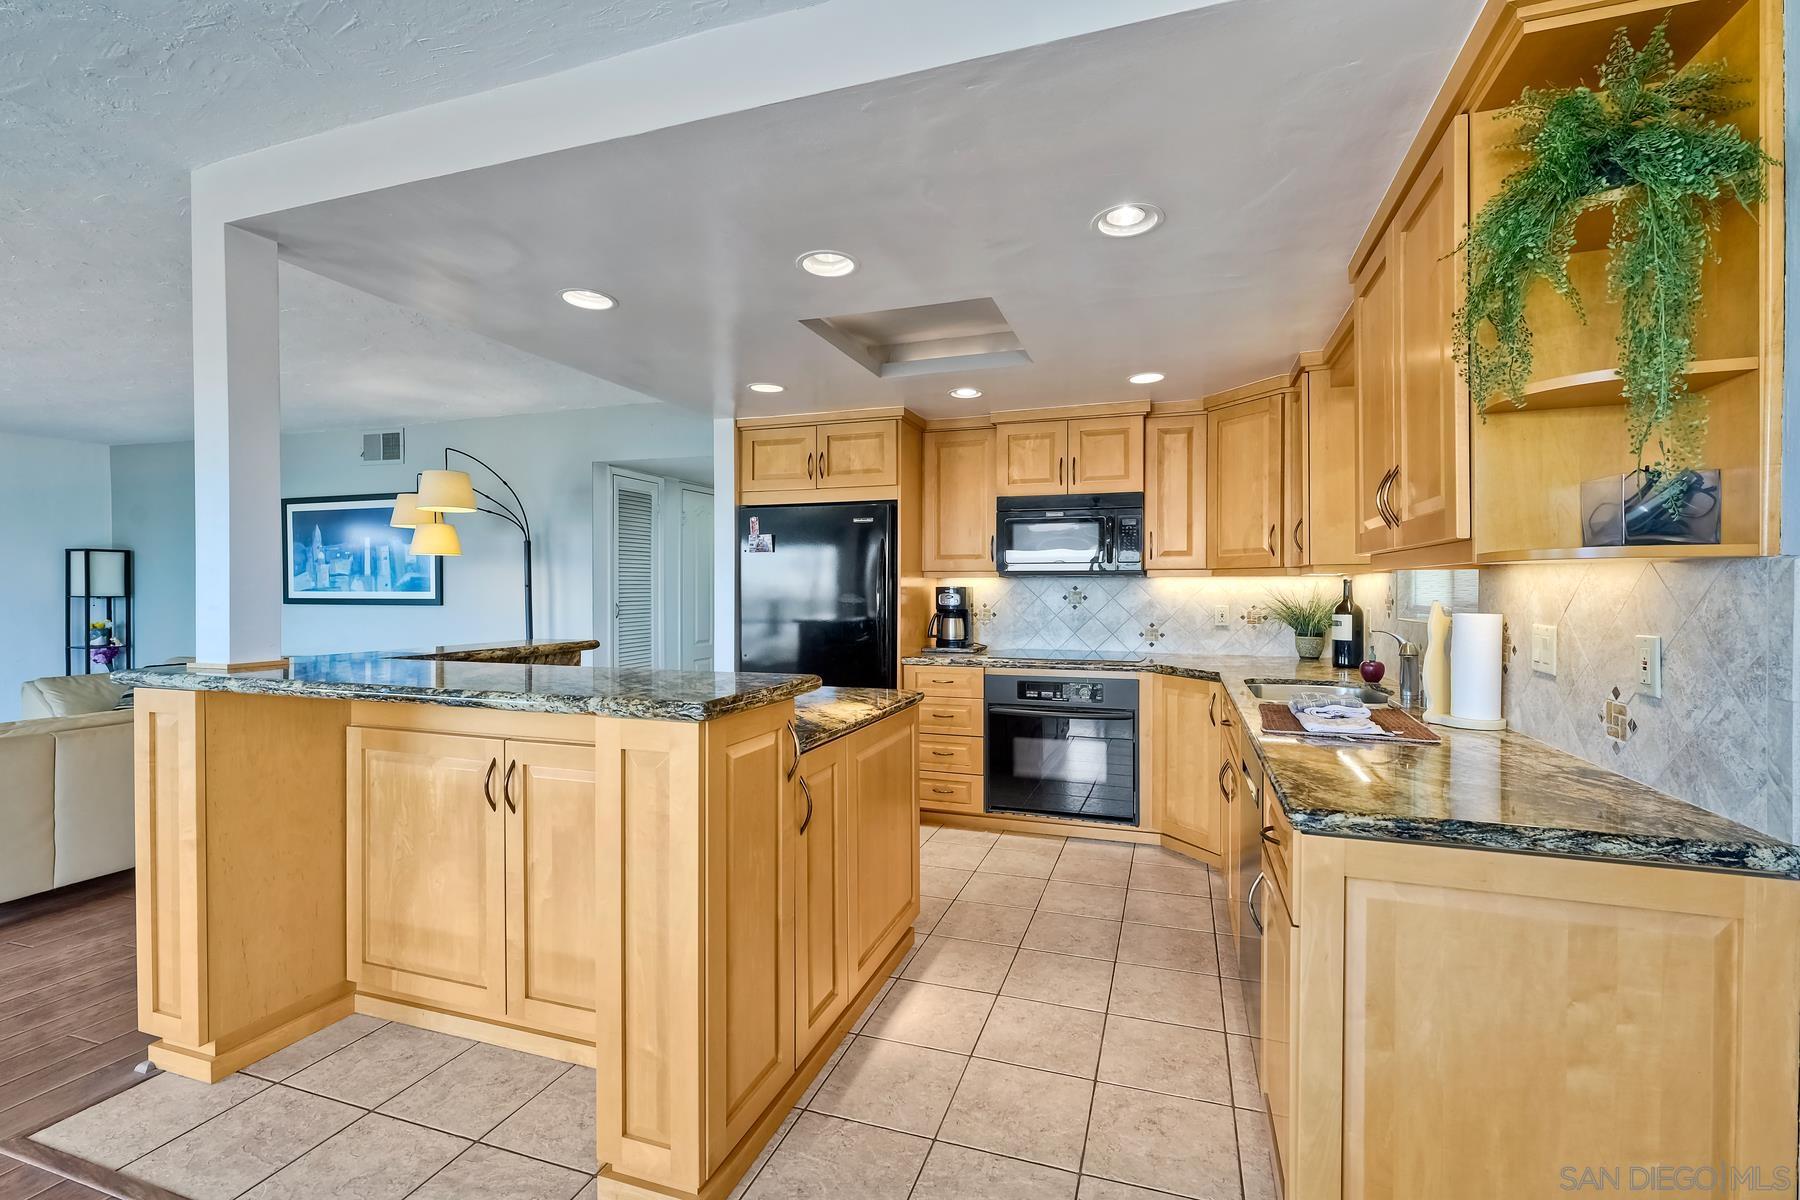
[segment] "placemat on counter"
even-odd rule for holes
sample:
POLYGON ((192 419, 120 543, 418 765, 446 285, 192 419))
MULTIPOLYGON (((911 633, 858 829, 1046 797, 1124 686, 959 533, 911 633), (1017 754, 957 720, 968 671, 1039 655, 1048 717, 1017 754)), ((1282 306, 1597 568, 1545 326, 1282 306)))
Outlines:
POLYGON ((1371 721, 1391 735, 1385 737, 1369 734, 1313 734, 1305 730, 1287 705, 1263 701, 1260 706, 1263 732, 1289 734, 1333 740, 1354 740, 1391 744, 1437 744, 1442 740, 1438 735, 1404 710, 1393 706, 1374 707, 1370 711, 1371 721))

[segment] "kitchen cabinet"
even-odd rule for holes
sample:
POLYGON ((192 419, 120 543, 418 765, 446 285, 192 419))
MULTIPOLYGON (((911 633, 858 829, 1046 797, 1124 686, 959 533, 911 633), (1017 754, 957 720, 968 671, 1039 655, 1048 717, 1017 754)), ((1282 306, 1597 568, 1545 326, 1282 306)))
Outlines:
POLYGON ((1068 445, 1070 457, 1070 492, 1076 494, 1122 492, 1140 492, 1144 490, 1144 448, 1145 418, 1141 415, 1122 415, 1070 420, 1068 428, 1068 445))
POLYGON ((994 492, 999 496, 1020 495, 1062 494, 1068 491, 1067 459, 1068 451, 1068 422, 1064 420, 1000 423, 995 428, 997 471, 994 492))
POLYGON ((897 488, 899 476, 899 423, 893 419, 822 424, 817 428, 818 458, 818 489, 827 491, 849 488, 897 488))
POLYGON ((1247 569, 1279 567, 1283 561, 1280 532, 1283 521, 1283 419, 1287 403, 1286 388, 1208 410, 1207 530, 1208 566, 1214 569, 1247 569))
MULTIPOLYGON (((738 431, 738 492, 745 503, 787 502, 795 493, 856 490, 856 498, 878 498, 879 493, 897 491, 900 477, 900 420, 887 418, 787 425, 741 425, 738 431), (774 493, 790 494, 760 501, 754 498, 774 493)), ((835 497, 819 496, 821 503, 835 497)))
POLYGON ((846 747, 850 813, 846 854, 850 878, 848 909, 851 990, 860 991, 875 978, 898 937, 905 933, 917 917, 919 904, 918 806, 915 788, 918 726, 915 708, 850 735, 846 747))
POLYGON ((902 671, 902 687, 926 694, 917 710, 919 717, 917 798, 923 810, 979 815, 983 811, 985 763, 983 696, 985 673, 981 668, 907 665, 902 671))
POLYGON ((1298 938, 1285 894, 1272 882, 1272 864, 1263 869, 1264 886, 1258 888, 1256 916, 1261 954, 1257 1066, 1258 1082, 1265 1099, 1275 1151, 1273 1156, 1284 1194, 1298 1194, 1288 1191, 1289 1166, 1294 1138, 1292 1104, 1293 1098, 1295 990, 1298 978, 1298 938))
POLYGON ((1316 363, 1302 373, 1306 407, 1306 565, 1314 567, 1353 567, 1367 564, 1368 556, 1358 553, 1358 421, 1354 310, 1341 323, 1316 363))
POLYGON ((747 495, 762 492, 814 489, 817 483, 817 428, 813 424, 793 426, 741 428, 738 433, 739 454, 738 485, 740 494, 747 495))
POLYGON ((1195 851, 1215 856, 1224 852, 1224 784, 1220 706, 1230 707, 1220 685, 1212 682, 1155 675, 1154 729, 1151 754, 1155 794, 1161 797, 1160 833, 1195 851))
POLYGON ((1147 539, 1146 570, 1151 573, 1169 570, 1200 570, 1206 568, 1206 518, 1207 422, 1204 413, 1152 416, 1145 423, 1145 520, 1147 539))
POLYGON ((852 815, 846 752, 850 739, 838 739, 802 756, 795 784, 801 789, 799 827, 794 879, 796 1014, 796 1060, 804 1060, 831 1029, 853 996, 850 965, 849 906, 850 886, 846 872, 849 854, 849 819, 852 815))
POLYGON ((1370 557, 1393 548, 1396 522, 1386 507, 1386 492, 1395 467, 1395 434, 1397 415, 1397 301, 1391 237, 1383 240, 1372 252, 1356 284, 1355 329, 1357 396, 1356 479, 1356 551, 1370 557))
POLYGON ((927 574, 976 575, 995 574, 995 430, 991 427, 926 431, 923 438, 923 537, 920 568, 927 574))
POLYGON ((1044 495, 1142 491, 1144 487, 1144 413, 1132 413, 996 423, 996 495, 1044 495))
POLYGON ((1310 563, 1309 542, 1310 464, 1308 386, 1303 374, 1286 395, 1282 425, 1282 462, 1281 475, 1283 488, 1281 538, 1282 566, 1301 569, 1310 563))
POLYGON ((506 741, 501 791, 506 811, 507 1014, 526 1025, 582 1039, 593 1037, 596 1002, 596 960, 592 932, 598 919, 598 889, 595 870, 595 762, 591 745, 506 741))

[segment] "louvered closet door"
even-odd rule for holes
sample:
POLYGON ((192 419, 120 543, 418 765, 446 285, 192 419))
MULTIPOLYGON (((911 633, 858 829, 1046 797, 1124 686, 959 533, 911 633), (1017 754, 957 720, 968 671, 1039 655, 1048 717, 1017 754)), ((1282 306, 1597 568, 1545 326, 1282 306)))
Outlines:
POLYGON ((655 665, 656 627, 656 590, 655 537, 657 525, 658 491, 653 483, 625 477, 614 476, 614 560, 613 662, 615 666, 648 668, 655 665))

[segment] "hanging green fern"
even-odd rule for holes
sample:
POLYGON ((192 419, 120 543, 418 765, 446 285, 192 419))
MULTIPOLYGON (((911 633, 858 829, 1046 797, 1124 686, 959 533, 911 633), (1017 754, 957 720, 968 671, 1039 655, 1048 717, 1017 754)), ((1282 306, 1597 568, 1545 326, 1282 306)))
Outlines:
POLYGON ((1465 242, 1466 299, 1455 318, 1455 353, 1479 412, 1497 395, 1522 408, 1534 353, 1525 307, 1533 283, 1542 278, 1585 320, 1583 305, 1567 273, 1578 217, 1603 205, 1614 209, 1608 266, 1609 295, 1620 304, 1619 365, 1632 453, 1655 475, 1697 467, 1707 429, 1704 404, 1685 387, 1697 314, 1701 305, 1701 270, 1718 226, 1720 200, 1728 193, 1746 205, 1766 199, 1766 168, 1776 161, 1720 117, 1745 105, 1727 90, 1742 81, 1720 63, 1691 64, 1678 71, 1662 24, 1637 51, 1623 28, 1616 33, 1600 73, 1600 89, 1530 89, 1498 116, 1519 121, 1514 147, 1530 156, 1475 217, 1465 242), (1644 449, 1654 435, 1660 444, 1661 461, 1645 465, 1644 449))

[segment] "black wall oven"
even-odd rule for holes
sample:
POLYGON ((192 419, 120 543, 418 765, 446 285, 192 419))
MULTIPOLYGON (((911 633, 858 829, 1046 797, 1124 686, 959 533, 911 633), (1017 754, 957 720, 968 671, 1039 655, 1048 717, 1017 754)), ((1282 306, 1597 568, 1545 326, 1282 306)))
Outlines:
POLYGON ((1100 573, 1142 574, 1144 570, 1143 541, 1143 493, 1106 494, 1000 497, 997 502, 997 572, 1002 575, 1047 574, 1066 575, 1100 573))
POLYGON ((1138 816, 1138 681, 1106 676, 1058 677, 989 670, 986 676, 986 806, 989 812, 1013 812, 1136 825, 1138 816))

